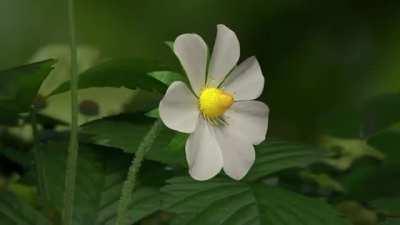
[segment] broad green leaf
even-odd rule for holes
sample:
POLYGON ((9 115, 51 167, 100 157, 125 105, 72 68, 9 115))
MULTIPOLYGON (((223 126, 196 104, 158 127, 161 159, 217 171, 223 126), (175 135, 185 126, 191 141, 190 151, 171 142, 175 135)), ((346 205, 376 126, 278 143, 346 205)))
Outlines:
MULTIPOLYGON (((161 95, 141 90, 133 90, 125 88, 107 87, 100 88, 88 88, 79 90, 80 107, 79 122, 80 125, 106 117, 132 112, 149 110, 155 107, 159 104, 160 96, 161 95), (91 105, 95 105, 97 109, 95 113, 89 115, 84 113, 85 111, 85 102, 91 102, 91 105)), ((47 105, 44 109, 40 111, 41 114, 64 122, 69 123, 71 118, 70 113, 70 91, 50 96, 47 100, 47 105)))
MULTIPOLYGON (((295 168, 301 168, 325 159, 326 153, 320 149, 304 145, 292 144, 282 141, 268 141, 256 147, 256 161, 246 178, 248 180, 255 180, 286 169, 295 168)), ((154 119, 147 118, 141 115, 135 115, 132 119, 120 121, 111 119, 102 120, 87 124, 81 128, 81 134, 84 135, 83 141, 97 144, 105 146, 119 148, 131 153, 135 152, 138 145, 154 119)), ((187 136, 182 134, 174 135, 175 133, 166 128, 161 133, 150 152, 146 155, 147 159, 153 160, 169 164, 175 164, 186 165, 185 160, 184 148, 187 136)))
POLYGON ((369 204, 372 208, 373 207, 376 211, 381 212, 388 214, 395 214, 400 216, 400 197, 394 197, 390 198, 383 198, 371 201, 369 204))
POLYGON ((52 59, 43 61, 18 67, 6 70, 0 72, 0 109, 18 113, 27 112, 32 104, 34 100, 37 95, 39 89, 42 82, 47 76, 53 68, 53 66, 56 61, 52 59))
POLYGON ((186 77, 181 74, 175 72, 169 71, 153 71, 155 72, 151 72, 149 75, 155 78, 163 83, 167 85, 169 85, 176 81, 187 81, 186 77))
MULTIPOLYGON (((42 46, 33 54, 29 61, 32 62, 40 61, 45 59, 52 58, 57 59, 57 63, 55 67, 51 72, 48 77, 44 80, 39 90, 39 94, 43 96, 47 96, 53 92, 59 85, 69 80, 70 80, 71 74, 70 51, 70 47, 68 43, 64 43, 62 44, 50 44, 42 46)), ((100 50, 92 46, 84 44, 77 44, 77 51, 78 56, 77 67, 79 74, 84 71, 97 64, 101 59, 100 50)))
POLYGON ((377 225, 379 221, 378 215, 376 212, 369 208, 364 206, 363 204, 356 201, 350 201, 346 200, 348 201, 342 201, 338 203, 336 203, 336 206, 337 210, 355 225, 377 225))
POLYGON ((35 225, 39 224, 44 225, 50 225, 49 221, 42 215, 28 204, 18 199, 15 195, 10 192, 0 192, 0 225, 35 225))
POLYGON ((38 204, 38 191, 36 186, 24 183, 23 179, 19 179, 16 175, 10 182, 7 187, 8 191, 13 193, 17 198, 26 203, 32 206, 37 206, 38 204))
POLYGON ((256 180, 258 179, 286 169, 295 168, 302 168, 312 164, 318 162, 322 161, 328 155, 322 149, 300 144, 294 144, 283 141, 273 140, 271 141, 267 141, 257 146, 256 147, 256 159, 255 163, 251 169, 246 177, 247 180, 256 180))
MULTIPOLYGON (((155 62, 137 59, 133 59, 131 60, 111 60, 99 65, 95 66, 80 74, 79 88, 81 89, 95 87, 123 87, 135 90, 139 88, 147 91, 159 93, 164 93, 167 85, 147 74, 153 71, 166 69, 155 62)), ((53 94, 64 92, 69 90, 69 82, 66 82, 54 91, 53 94)))
MULTIPOLYGON (((134 153, 137 149, 141 141, 155 120, 138 113, 124 119, 118 118, 111 118, 89 123, 81 127, 82 141, 104 146, 118 148, 123 150, 128 153, 134 153)), ((157 138, 150 151, 144 156, 148 159, 170 164, 174 164, 185 165, 184 142, 186 138, 181 135, 177 136, 170 130, 164 127, 157 138)))
POLYGON ((349 169, 355 161, 367 157, 379 160, 382 160, 386 157, 383 153, 368 144, 366 140, 357 138, 353 139, 349 138, 340 138, 329 136, 321 136, 320 139, 321 145, 325 148, 330 150, 341 157, 333 157, 327 160, 326 159, 326 163, 335 168, 339 170, 343 170, 344 171, 349 169))
POLYGON ((357 161, 349 172, 344 174, 339 177, 339 180, 348 192, 348 195, 353 198, 361 201, 372 200, 385 196, 392 196, 398 194, 398 190, 400 189, 400 180, 392 178, 400 176, 400 153, 398 147, 400 136, 400 126, 394 126, 394 127, 384 130, 371 137, 367 141, 368 145, 378 150, 386 156, 382 161, 367 159, 357 161))
POLYGON ((324 173, 313 173, 309 171, 302 171, 301 173, 300 171, 300 176, 305 180, 310 181, 316 184, 321 188, 324 190, 339 192, 345 192, 345 191, 342 185, 334 179, 328 174, 324 173))
MULTIPOLYGON (((80 225, 85 225, 89 224, 98 225, 112 225, 115 221, 117 207, 121 189, 131 160, 131 155, 116 151, 111 151, 103 147, 95 146, 81 145, 78 162, 78 170, 76 187, 75 216, 75 224, 80 225)), ((50 200, 53 206, 59 210, 62 205, 64 185, 64 173, 66 157, 66 144, 62 142, 58 143, 54 142, 50 142, 42 150, 44 154, 46 181, 50 200)), ((141 185, 137 188, 132 198, 129 210, 130 214, 128 217, 131 224, 159 210, 160 206, 160 194, 157 188, 150 187, 141 185)))
POLYGON ((310 198, 285 190, 275 187, 267 186, 263 184, 247 184, 225 179, 216 178, 209 181, 199 182, 186 177, 178 177, 168 181, 169 184, 161 189, 165 196, 163 199, 163 209, 176 215, 171 224, 176 225, 260 225, 268 224, 269 225, 319 225, 323 224, 328 225, 348 225, 349 223, 340 217, 337 212, 326 203, 320 200, 310 198))

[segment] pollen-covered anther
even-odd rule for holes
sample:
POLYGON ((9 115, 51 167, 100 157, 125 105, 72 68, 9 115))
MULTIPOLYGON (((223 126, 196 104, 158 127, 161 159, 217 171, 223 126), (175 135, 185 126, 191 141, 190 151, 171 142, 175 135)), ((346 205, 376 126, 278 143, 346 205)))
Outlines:
POLYGON ((225 112, 226 110, 230 108, 234 101, 233 95, 224 91, 224 90, 212 87, 207 87, 202 90, 199 99, 199 106, 200 110, 205 118, 212 120, 222 116, 225 112))

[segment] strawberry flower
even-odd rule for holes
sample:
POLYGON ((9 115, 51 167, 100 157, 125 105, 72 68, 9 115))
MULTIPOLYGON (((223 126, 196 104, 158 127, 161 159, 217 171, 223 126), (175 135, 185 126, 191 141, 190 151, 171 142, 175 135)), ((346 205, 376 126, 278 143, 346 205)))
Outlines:
POLYGON ((240 47, 238 39, 234 32, 223 25, 218 25, 216 39, 212 55, 207 68, 208 58, 208 47, 202 38, 196 34, 183 34, 177 37, 173 45, 173 49, 188 77, 191 89, 184 83, 177 81, 171 84, 160 103, 159 109, 161 118, 167 127, 177 131, 190 134, 185 147, 186 158, 189 166, 189 173, 195 180, 207 180, 218 174, 222 169, 226 174, 234 179, 239 180, 245 176, 255 161, 255 153, 254 146, 265 140, 268 124, 269 109, 263 102, 253 100, 261 95, 264 85, 264 78, 259 63, 255 57, 250 57, 236 67, 240 54, 240 47))

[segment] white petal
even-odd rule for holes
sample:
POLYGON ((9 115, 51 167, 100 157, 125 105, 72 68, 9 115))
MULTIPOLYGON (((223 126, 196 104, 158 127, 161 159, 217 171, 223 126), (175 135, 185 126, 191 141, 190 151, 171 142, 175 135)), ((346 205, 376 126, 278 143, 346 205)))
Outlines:
POLYGON ((191 134, 186 143, 185 152, 186 150, 186 156, 189 166, 189 172, 192 177, 197 180, 206 180, 211 178, 218 174, 222 168, 223 162, 220 148, 215 138, 215 135, 213 131, 208 122, 201 118, 195 131, 191 134))
POLYGON ((194 131, 198 120, 199 114, 197 103, 197 99, 191 91, 187 87, 183 82, 178 81, 171 84, 162 100, 161 101, 159 106, 159 110, 160 116, 165 125, 171 129, 186 133, 190 133, 194 131))
POLYGON ((256 145, 260 143, 265 140, 267 130, 268 126, 268 118, 269 110, 268 106, 261 102, 257 101, 244 101, 242 102, 235 102, 229 110, 225 114, 225 119, 227 122, 227 128, 231 129, 233 133, 247 140, 251 143, 256 145))
POLYGON ((239 41, 235 33, 224 25, 217 25, 217 34, 209 66, 208 75, 210 79, 208 82, 209 83, 216 86, 220 84, 220 83, 238 62, 240 55, 240 46, 239 41))
POLYGON ((235 133, 231 132, 232 130, 226 127, 219 127, 215 129, 217 140, 222 151, 223 163, 223 169, 226 174, 236 180, 242 179, 247 173, 249 171, 255 160, 255 151, 253 146, 250 142, 245 139, 238 136, 235 133))
POLYGON ((192 88, 196 94, 199 94, 201 88, 205 85, 208 48, 204 41, 199 35, 195 34, 182 34, 175 39, 174 46, 174 52, 178 58, 186 73, 191 84, 192 88))
POLYGON ((234 69, 227 79, 224 82, 222 86, 226 91, 231 92, 234 96, 236 100, 252 100, 258 98, 261 94, 263 90, 264 86, 264 77, 261 70, 259 63, 255 57, 250 57, 239 65, 238 67, 234 69))

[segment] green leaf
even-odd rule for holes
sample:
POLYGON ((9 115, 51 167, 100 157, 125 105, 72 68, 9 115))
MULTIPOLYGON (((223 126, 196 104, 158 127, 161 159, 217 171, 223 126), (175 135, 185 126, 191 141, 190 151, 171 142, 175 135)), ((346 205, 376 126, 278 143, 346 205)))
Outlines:
MULTIPOLYGON (((89 123, 81 127, 82 141, 104 146, 118 148, 123 150, 128 153, 133 153, 136 151, 139 144, 155 120, 138 113, 133 115, 126 119, 114 118, 105 119, 89 123)), ((146 154, 145 158, 148 159, 174 165, 185 165, 184 143, 186 139, 184 135, 177 135, 169 129, 163 127, 153 146, 150 151, 146 154)))
POLYGON ((342 185, 334 179, 328 174, 322 173, 314 173, 305 170, 305 171, 300 172, 300 176, 305 180, 310 181, 316 184, 321 188, 324 190, 339 192, 345 192, 345 191, 342 185))
POLYGON ((339 177, 339 180, 343 185, 351 198, 362 201, 374 200, 383 196, 392 196, 398 194, 398 190, 400 189, 400 180, 392 178, 400 176, 400 153, 398 150, 398 146, 400 138, 400 126, 394 126, 394 127, 384 130, 371 137, 367 141, 368 145, 380 151, 385 157, 382 161, 367 159, 357 161, 352 170, 347 173, 343 174, 339 177))
POLYGON ((367 157, 379 160, 383 160, 385 157, 383 153, 369 145, 366 140, 357 138, 353 139, 347 138, 338 138, 330 136, 321 136, 320 139, 321 145, 325 148, 330 150, 341 157, 333 157, 327 160, 326 159, 326 163, 335 168, 343 171, 347 170, 351 167, 353 163, 360 159, 366 158, 367 157))
POLYGON ((283 141, 271 140, 273 141, 267 141, 257 146, 256 147, 256 159, 255 163, 251 169, 246 177, 246 180, 256 180, 263 177, 267 176, 280 171, 292 168, 302 168, 325 159, 327 155, 323 150, 313 147, 305 145, 298 144, 294 144, 283 141))
MULTIPOLYGON (((81 74, 80 77, 79 88, 81 89, 95 87, 124 87, 130 89, 140 89, 152 92, 163 93, 166 91, 166 85, 160 81, 147 74, 152 71, 167 69, 163 66, 161 66, 155 62, 137 59, 133 59, 131 60, 112 60, 91 68, 81 74)), ((65 82, 51 94, 55 94, 64 92, 69 90, 69 82, 65 82)))
POLYGON ((356 201, 350 201, 349 200, 345 201, 337 202, 336 205, 337 210, 340 212, 349 220, 355 225, 377 225, 379 220, 378 217, 377 213, 369 208, 366 207, 362 204, 356 201))
POLYGON ((6 109, 7 113, 2 112, 1 115, 6 114, 10 119, 13 112, 15 114, 28 111, 36 96, 42 82, 47 76, 53 68, 53 66, 56 61, 52 59, 43 61, 18 67, 2 71, 0 71, 0 110, 2 111, 6 109))
MULTIPOLYGON (((142 90, 133 90, 125 88, 107 87, 103 87, 101 88, 94 88, 80 89, 79 92, 80 105, 79 122, 80 125, 106 117, 108 117, 126 113, 149 110, 155 107, 159 104, 160 96, 161 95, 142 90), (87 110, 85 106, 87 102, 90 102, 92 106, 95 105, 97 110, 92 114, 83 113, 87 110)), ((47 100, 47 105, 44 109, 40 111, 40 114, 52 118, 68 123, 69 123, 71 118, 70 113, 70 91, 50 96, 47 100)))
POLYGON ((160 81, 169 86, 171 84, 176 81, 181 81, 185 82, 187 81, 186 77, 181 74, 175 72, 169 71, 153 71, 155 72, 151 72, 150 75, 160 81))
POLYGON ((9 192, 0 192, 0 225, 35 225, 37 224, 46 225, 50 224, 48 220, 42 215, 26 203, 20 200, 13 194, 9 192))
MULTIPOLYGON (((94 224, 95 225, 112 225, 115 221, 117 207, 121 189, 126 176, 126 172, 129 166, 131 156, 117 151, 111 151, 103 147, 95 146, 81 145, 78 162, 78 171, 76 189, 75 211, 74 216, 75 224, 80 225, 94 224)), ((61 143, 51 142, 42 149, 45 159, 45 167, 46 181, 50 200, 53 206, 59 210, 62 205, 64 185, 64 174, 66 155, 66 144, 62 142, 61 143)), ((129 216, 129 223, 134 223, 149 215, 159 211, 161 198, 157 188, 145 186, 139 186, 135 191, 132 198, 129 210, 131 213, 129 216)))
MULTIPOLYGON (((256 147, 256 161, 246 178, 248 180, 255 180, 286 169, 295 168, 302 168, 322 160, 326 157, 326 153, 320 149, 304 145, 294 144, 282 141, 268 141, 256 147)), ((134 153, 140 141, 154 120, 139 114, 137 114, 128 120, 116 120, 112 118, 102 120, 87 124, 80 129, 83 136, 82 141, 110 147, 118 148, 130 153, 134 153)), ((146 156, 147 159, 153 160, 173 165, 182 165, 186 166, 184 150, 187 135, 183 134, 176 134, 165 127, 157 139, 153 147, 146 156)))
POLYGON ((169 184, 161 189, 165 195, 163 203, 163 209, 176 215, 171 224, 176 225, 239 225, 256 224, 261 225, 265 224, 272 225, 319 225, 323 224, 328 225, 344 225, 349 223, 342 219, 334 209, 323 201, 302 196, 292 192, 275 187, 268 186, 261 184, 247 184, 225 179, 216 178, 209 181, 199 182, 186 177, 178 177, 168 181, 169 184))

